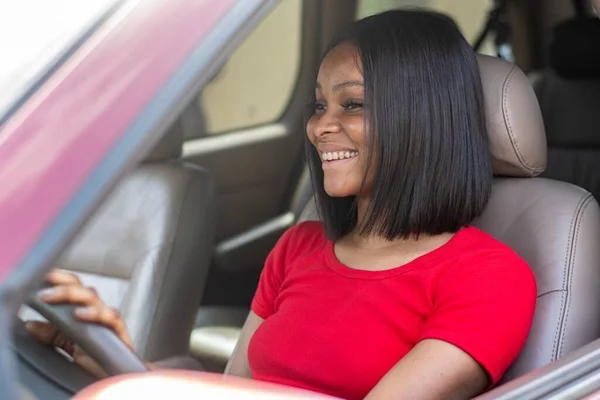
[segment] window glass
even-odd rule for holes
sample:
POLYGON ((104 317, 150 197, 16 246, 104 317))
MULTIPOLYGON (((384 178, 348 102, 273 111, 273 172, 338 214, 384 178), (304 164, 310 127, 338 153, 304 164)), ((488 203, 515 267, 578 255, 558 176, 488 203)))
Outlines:
MULTIPOLYGON (((486 21, 488 12, 494 4, 491 0, 382 0, 359 0, 357 7, 357 18, 362 18, 366 16, 392 9, 402 7, 419 7, 443 13, 451 17, 457 23, 466 39, 473 44, 484 25, 486 21)), ((483 44, 479 51, 481 54, 495 55, 495 50, 492 41, 488 38, 483 44)))
POLYGON ((198 137, 226 132, 274 122, 281 116, 290 100, 300 68, 302 0, 282 0, 248 37, 230 58, 221 70, 204 89, 198 99, 198 104, 202 117, 202 128, 194 130, 193 137, 198 137))
POLYGON ((18 1, 0 1, 0 48, 2 52, 0 67, 0 120, 9 107, 21 96, 37 78, 51 67, 55 58, 75 41, 112 6, 116 3, 116 0, 20 0, 18 1))

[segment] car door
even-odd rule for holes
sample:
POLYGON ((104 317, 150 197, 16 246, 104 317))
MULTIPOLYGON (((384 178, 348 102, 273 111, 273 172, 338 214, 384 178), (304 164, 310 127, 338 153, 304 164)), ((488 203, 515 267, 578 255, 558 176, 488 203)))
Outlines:
MULTIPOLYGON (((254 291, 265 258, 281 234, 295 222, 296 215, 291 211, 292 198, 303 168, 304 118, 308 98, 313 89, 321 48, 322 37, 328 33, 323 31, 325 2, 314 0, 285 0, 280 2, 236 50, 181 117, 187 136, 183 156, 186 161, 207 168, 215 179, 217 187, 217 244, 207 286, 204 304, 234 305, 248 305, 254 291)), ((353 1, 345 2, 349 21, 353 18, 353 1)))

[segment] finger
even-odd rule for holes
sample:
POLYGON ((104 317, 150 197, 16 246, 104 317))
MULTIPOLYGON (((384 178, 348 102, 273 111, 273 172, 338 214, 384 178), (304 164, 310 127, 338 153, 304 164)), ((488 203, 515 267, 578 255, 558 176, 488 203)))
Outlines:
POLYGON ((105 326, 114 331, 120 339, 124 342, 131 348, 133 348, 132 342, 127 330, 127 328, 118 310, 110 307, 103 306, 101 307, 82 307, 75 310, 76 317, 83 321, 95 323, 105 326))
POLYGON ((66 352, 66 353, 72 357, 73 357, 74 353, 75 345, 73 341, 61 332, 60 333, 60 330, 53 341, 52 345, 61 349, 66 352))
POLYGON ((85 353, 77 346, 75 346, 75 350, 73 356, 73 360, 80 366, 98 378, 102 379, 108 376, 102 367, 93 359, 85 353))
POLYGON ((35 338, 39 341, 45 344, 52 345, 58 334, 57 328, 49 323, 40 321, 27 321, 24 325, 26 330, 35 338))
POLYGON ((65 351, 67 354, 72 355, 74 351, 74 342, 69 338, 63 334, 53 325, 47 322, 35 321, 29 321, 25 323, 25 328, 34 338, 43 343, 50 346, 58 347, 65 351))
POLYGON ((61 285, 42 290, 38 294, 41 300, 50 304, 69 303, 79 304, 89 306, 102 306, 103 304, 95 291, 90 288, 74 285, 61 285))
POLYGON ((81 282, 78 276, 71 272, 65 270, 57 269, 52 269, 46 276, 46 281, 53 285, 81 285, 81 282))

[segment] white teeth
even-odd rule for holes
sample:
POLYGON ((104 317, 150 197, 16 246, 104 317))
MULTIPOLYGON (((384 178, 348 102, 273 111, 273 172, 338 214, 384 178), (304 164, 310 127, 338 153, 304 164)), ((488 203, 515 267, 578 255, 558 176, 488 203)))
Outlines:
POLYGON ((336 152, 326 152, 321 154, 321 158, 325 161, 340 160, 357 157, 358 153, 359 152, 353 151, 340 151, 336 152))

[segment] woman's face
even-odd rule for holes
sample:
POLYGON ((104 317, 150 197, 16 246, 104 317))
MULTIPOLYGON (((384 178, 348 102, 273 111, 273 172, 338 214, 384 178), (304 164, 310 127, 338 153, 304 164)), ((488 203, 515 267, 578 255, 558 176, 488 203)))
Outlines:
POLYGON ((361 190, 365 172, 367 157, 363 134, 363 112, 364 90, 360 62, 356 48, 350 44, 344 43, 336 47, 326 55, 319 69, 316 87, 316 101, 313 114, 307 125, 307 136, 321 157, 324 176, 324 188, 327 194, 333 197, 364 195, 369 186, 367 185, 361 190))

